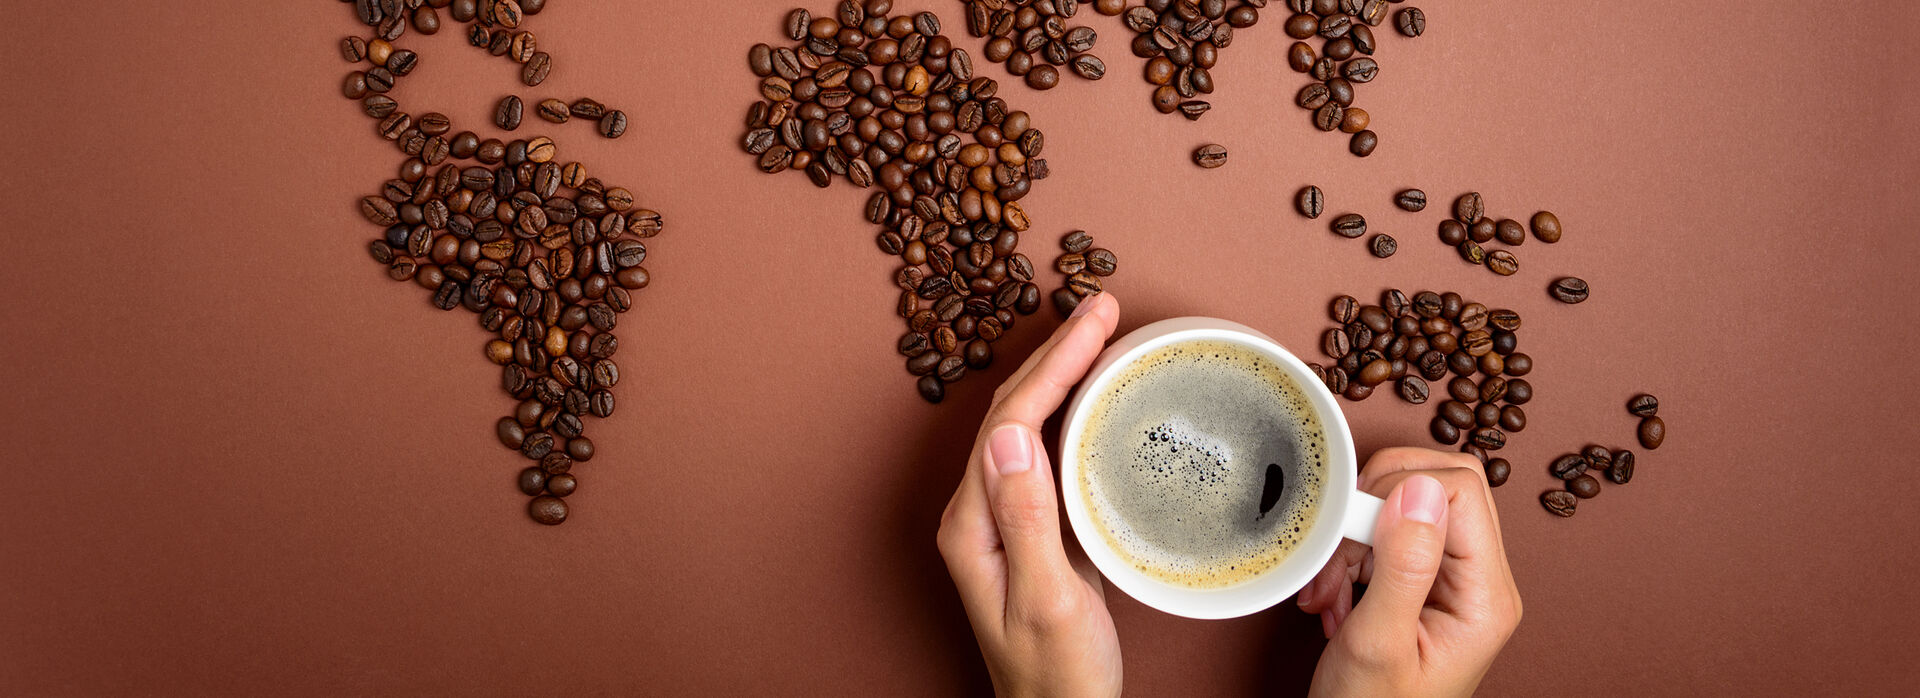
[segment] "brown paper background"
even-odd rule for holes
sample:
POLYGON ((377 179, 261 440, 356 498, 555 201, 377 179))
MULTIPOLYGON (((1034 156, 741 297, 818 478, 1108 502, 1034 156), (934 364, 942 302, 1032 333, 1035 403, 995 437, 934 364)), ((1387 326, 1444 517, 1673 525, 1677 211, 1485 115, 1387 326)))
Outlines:
MULTIPOLYGON (((424 58, 395 94, 414 114, 436 109, 481 132, 498 96, 594 96, 632 115, 628 136, 605 142, 582 124, 528 126, 668 218, 649 263, 655 283, 622 320, 620 412, 591 431, 600 447, 563 528, 531 525, 491 423, 508 409, 471 314, 433 312, 420 288, 389 282, 363 249, 377 232, 354 211, 402 159, 339 92, 338 39, 357 28, 346 4, 219 1, 167 8, 118 3, 20 3, 8 16, 0 337, 8 367, 0 431, 12 499, 0 520, 0 694, 980 693, 990 686, 933 538, 991 390, 1054 324, 1050 312, 1019 322, 993 368, 952 388, 947 405, 923 405, 895 355, 890 272, 850 186, 817 193, 800 175, 761 176, 737 146, 754 83, 742 59, 749 44, 773 39, 790 2, 555 2, 528 23, 557 61, 551 81, 531 90, 452 31, 402 40, 424 58)), ((1086 13, 1112 74, 1039 94, 1008 82, 1003 94, 1047 132, 1054 174, 1025 202, 1036 223, 1022 249, 1044 265, 1059 234, 1083 227, 1120 255, 1124 330, 1167 316, 1207 313, 1252 324, 1310 355, 1332 294, 1446 288, 1526 315, 1520 348, 1537 358, 1531 428, 1515 438, 1513 482, 1495 492, 1527 617, 1483 684, 1486 694, 1891 694, 1909 691, 1916 661, 1916 418, 1912 278, 1920 169, 1920 56, 1915 5, 1888 0, 1825 8, 1787 2, 1431 2, 1427 37, 1381 33, 1383 76, 1358 90, 1383 144, 1361 161, 1289 103, 1301 80, 1285 68, 1278 13, 1240 35, 1216 72, 1215 110, 1198 124, 1153 114, 1118 20, 1086 13), (1552 519, 1536 504, 1550 457, 1588 443, 1631 444, 1626 397, 1656 392, 1672 436, 1626 487, 1609 487, 1571 520, 1552 519), (1506 280, 1463 265, 1431 233, 1451 197, 1472 187, 1503 217, 1554 209, 1568 228, 1563 244, 1520 248, 1521 275, 1506 280), (1330 212, 1360 211, 1403 243, 1386 262, 1289 211, 1291 192, 1309 182, 1327 189, 1330 212), (1541 290, 1561 273, 1590 279, 1594 300, 1563 308, 1541 290), (1401 187, 1422 186, 1441 204, 1415 216, 1388 203, 1401 187), (1202 172, 1187 157, 1206 141, 1231 148, 1226 168, 1202 172)), ((1302 693, 1321 645, 1316 622, 1287 607, 1227 623, 1179 620, 1116 598, 1128 688, 1136 695, 1302 693)), ((1424 442, 1428 408, 1378 398, 1350 409, 1362 450, 1424 442)), ((959 3, 901 0, 902 9, 935 9, 960 36, 959 3)))

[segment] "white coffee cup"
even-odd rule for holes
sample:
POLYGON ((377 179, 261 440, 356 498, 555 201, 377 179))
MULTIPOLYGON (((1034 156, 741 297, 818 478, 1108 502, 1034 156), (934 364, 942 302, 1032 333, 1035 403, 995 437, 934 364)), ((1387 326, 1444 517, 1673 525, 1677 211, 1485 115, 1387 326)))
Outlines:
POLYGON ((1081 547, 1106 578, 1130 596, 1165 613, 1200 619, 1238 618, 1270 607, 1297 593, 1325 566, 1344 537, 1368 545, 1384 501, 1357 489, 1357 461, 1351 433, 1335 397, 1304 363, 1266 335, 1240 324, 1212 318, 1188 317, 1159 321, 1133 331, 1113 343, 1101 354, 1069 403, 1060 456, 1060 485, 1068 518, 1081 547), (1080 445, 1094 398, 1102 394, 1111 380, 1143 356, 1168 345, 1195 340, 1223 341, 1255 351, 1281 367, 1301 390, 1319 418, 1325 440, 1325 490, 1315 518, 1293 552, 1270 569, 1249 580, 1224 587, 1203 589, 1174 585, 1147 575, 1119 556, 1093 523, 1081 482, 1080 445))

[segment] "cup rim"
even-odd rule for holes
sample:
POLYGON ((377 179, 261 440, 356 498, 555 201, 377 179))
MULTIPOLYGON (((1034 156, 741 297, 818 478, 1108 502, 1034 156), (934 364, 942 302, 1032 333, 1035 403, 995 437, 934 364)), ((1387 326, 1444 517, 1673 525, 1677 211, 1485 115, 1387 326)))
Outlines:
POLYGON ((1272 607, 1296 593, 1330 559, 1343 536, 1341 529, 1352 491, 1357 485, 1357 461, 1350 430, 1337 400, 1305 363, 1276 341, 1251 327, 1213 317, 1181 317, 1158 321, 1132 331, 1109 346, 1095 362, 1093 371, 1081 382, 1071 400, 1062 431, 1060 461, 1061 496, 1077 541, 1105 578, 1133 598, 1168 614, 1199 619, 1224 619, 1248 615, 1272 607), (1311 531, 1294 552, 1280 564, 1245 581, 1214 589, 1177 586, 1151 577, 1119 557, 1105 541, 1092 520, 1080 481, 1081 464, 1077 455, 1091 409, 1092 397, 1102 392, 1117 374, 1151 351, 1180 342, 1206 339, 1226 341, 1251 348, 1282 365, 1305 395, 1321 421, 1328 463, 1324 494, 1311 531), (1311 558, 1311 565, 1298 561, 1311 558))

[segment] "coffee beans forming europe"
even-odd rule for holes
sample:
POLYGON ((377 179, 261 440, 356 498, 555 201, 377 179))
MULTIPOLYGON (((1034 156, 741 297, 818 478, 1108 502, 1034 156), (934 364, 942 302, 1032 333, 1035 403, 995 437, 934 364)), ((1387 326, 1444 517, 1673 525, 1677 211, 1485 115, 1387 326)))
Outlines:
POLYGON ((797 10, 786 16, 786 37, 794 46, 753 45, 748 54, 748 66, 760 79, 760 97, 748 110, 743 146, 765 173, 801 172, 822 189, 841 179, 871 193, 865 204, 866 220, 883 228, 876 238, 880 251, 901 260, 893 279, 901 290, 896 310, 907 327, 896 346, 924 399, 935 404, 944 398, 946 386, 993 362, 992 342, 1041 305, 1032 262, 1016 250, 1031 222, 1019 202, 1047 172, 1044 135, 1024 112, 1010 110, 993 79, 975 75, 970 55, 940 33, 940 20, 930 12, 889 17, 891 0, 843 0, 829 16, 797 10))
POLYGON ((967 28, 972 37, 988 39, 981 50, 986 60, 1003 64, 1010 74, 1023 78, 1027 85, 1037 90, 1048 90, 1057 86, 1062 68, 1086 80, 1098 80, 1106 74, 1106 64, 1091 52, 1097 41, 1097 32, 1089 27, 1065 24, 1078 12, 1080 0, 961 0, 966 9, 967 28))
POLYGON ((583 163, 561 160, 556 142, 545 136, 505 141, 455 129, 449 118, 436 112, 410 116, 388 93, 420 60, 414 52, 393 46, 409 24, 425 34, 437 31, 443 9, 454 22, 467 22, 473 42, 524 64, 523 83, 538 84, 551 71, 551 58, 536 50, 521 21, 543 9, 544 0, 348 0, 376 37, 348 37, 341 42, 342 56, 353 65, 342 92, 376 122, 376 133, 397 145, 404 157, 396 176, 358 204, 364 218, 385 231, 367 247, 392 280, 418 284, 436 309, 473 311, 489 336, 482 355, 502 368, 502 387, 517 403, 495 426, 499 441, 533 463, 519 472, 518 487, 530 498, 528 513, 538 523, 553 525, 567 520, 566 498, 579 487, 575 466, 595 457, 594 443, 586 434, 586 419, 612 416, 619 373, 615 327, 649 281, 646 240, 662 231, 661 215, 638 205, 632 193, 591 176, 583 163))

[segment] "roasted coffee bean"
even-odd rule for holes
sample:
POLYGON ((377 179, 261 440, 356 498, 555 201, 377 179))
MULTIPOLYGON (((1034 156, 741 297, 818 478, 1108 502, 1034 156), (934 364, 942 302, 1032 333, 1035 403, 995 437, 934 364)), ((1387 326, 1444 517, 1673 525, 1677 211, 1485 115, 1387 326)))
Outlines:
POLYGON ((1336 297, 1333 301, 1330 308, 1330 315, 1335 322, 1343 325, 1354 322, 1358 317, 1361 305, 1352 296, 1342 295, 1336 297))
POLYGON ((1522 432, 1526 426, 1526 415, 1521 407, 1510 404, 1500 409, 1500 415, 1499 424, 1503 430, 1513 433, 1522 432))
POLYGON ((1357 238, 1367 233, 1367 223, 1362 215, 1349 213, 1338 217, 1331 224, 1332 231, 1345 238, 1357 238))
POLYGON ((1423 11, 1416 7, 1410 7, 1399 10, 1396 14, 1395 19, 1396 27, 1400 33, 1408 37, 1418 37, 1424 33, 1426 26, 1426 19, 1423 11))
POLYGON ((1399 395, 1408 402, 1414 404, 1424 404, 1429 398, 1429 388, 1426 382, 1419 377, 1407 376, 1399 379, 1397 385, 1399 395))
POLYGON ((1084 231, 1073 231, 1063 238, 1062 247, 1066 252, 1075 253, 1081 253, 1090 248, 1093 242, 1092 237, 1084 231))
POLYGON ((950 355, 944 357, 937 366, 937 375, 943 382, 950 383, 961 380, 965 376, 966 368, 964 357, 956 355, 950 355))
POLYGON ((1577 304, 1585 301, 1589 296, 1589 288, 1587 282, 1575 277, 1563 277, 1553 282, 1549 288, 1550 295, 1558 301, 1568 304, 1577 304))
POLYGON ((1103 248, 1096 248, 1088 251, 1085 255, 1087 271, 1097 276, 1110 276, 1117 270, 1117 257, 1111 252, 1103 248))
POLYGON ((1300 190, 1296 197, 1296 210, 1302 215, 1310 219, 1316 219, 1324 212, 1324 196, 1320 188, 1310 185, 1300 190))
POLYGON ((944 384, 940 379, 932 375, 921 376, 917 383, 917 388, 921 397, 929 403, 938 404, 944 399, 944 384))
POLYGON ((1468 240, 1460 243, 1457 248, 1463 260, 1476 265, 1480 265, 1485 263, 1487 256, 1486 250, 1472 240, 1468 240))
POLYGON ((598 131, 603 137, 611 139, 619 138, 626 132, 628 125, 628 120, 623 111, 617 109, 607 111, 598 123, 598 131))
POLYGON ((552 68, 550 55, 543 51, 536 51, 523 66, 521 77, 523 84, 530 86, 537 86, 544 82, 550 74, 552 68))
POLYGON ((1465 225, 1472 225, 1480 221, 1484 215, 1484 202, 1479 192, 1469 192, 1457 198, 1454 205, 1454 219, 1465 225))
POLYGON ((1511 219, 1502 219, 1496 223, 1495 232, 1495 237, 1503 244, 1511 246, 1519 246, 1525 242, 1526 234, 1525 228, 1518 222, 1511 219))
POLYGON ((544 120, 557 124, 564 123, 571 118, 571 112, 566 103, 557 99, 549 98, 538 103, 536 110, 537 115, 544 120))
POLYGON ((1468 241, 1468 231, 1465 225, 1457 221, 1449 219, 1441 222, 1438 227, 1438 236, 1443 243, 1452 246, 1458 246, 1468 241))
POLYGON ((1484 263, 1487 268, 1498 276, 1511 276, 1517 272, 1519 267, 1517 260, 1513 254, 1506 250, 1495 250, 1488 253, 1484 263))
POLYGON ((1469 239, 1475 242, 1484 244, 1493 240, 1497 231, 1496 223, 1491 218, 1484 218, 1479 221, 1468 226, 1469 239))
POLYGON ((1506 443, 1505 433, 1494 427, 1483 427, 1472 431, 1471 436, 1474 444, 1490 451, 1502 449, 1506 443))
POLYGON ((1635 458, 1632 452, 1625 450, 1618 450, 1613 453, 1613 457, 1606 471, 1607 478, 1616 484, 1627 484, 1632 478, 1635 465, 1635 458))
POLYGON ((1583 474, 1566 481, 1566 487, 1568 492, 1581 499, 1591 499, 1599 494, 1599 485, 1597 480, 1590 475, 1583 474))
POLYGON ((1474 408, 1474 421, 1477 426, 1490 427, 1498 424, 1500 417, 1500 408, 1497 404, 1483 402, 1474 408))
POLYGON ((568 516, 568 507, 563 500, 556 497, 542 495, 530 500, 528 509, 529 515, 535 522, 544 525, 558 525, 564 522, 568 516))
POLYGON ((1084 298, 1099 293, 1102 289, 1097 277, 1085 272, 1069 275, 1065 286, 1075 294, 1084 298))
POLYGON ((1489 487, 1499 487, 1505 484, 1510 475, 1511 465, 1505 458, 1491 458, 1483 465, 1489 487))
POLYGON ((1439 413, 1440 417, 1459 428, 1465 429, 1471 427, 1476 423, 1475 410, 1465 402, 1454 400, 1442 403, 1439 413))
POLYGON ((1541 211, 1534 214, 1529 224, 1535 238, 1544 243, 1555 243, 1561 239, 1561 223, 1555 214, 1547 211, 1541 211))
POLYGON ((1351 137, 1349 146, 1350 152, 1354 155, 1360 157, 1370 156, 1377 149, 1378 139, 1377 134, 1370 130, 1360 130, 1351 137))
POLYGON ((1527 380, 1515 378, 1507 381, 1507 393, 1505 399, 1509 404, 1518 405, 1526 404, 1532 397, 1530 384, 1527 380))
POLYGON ((1456 425, 1441 417, 1435 417, 1430 423, 1430 435, 1438 442, 1444 445, 1453 445, 1459 442, 1460 436, 1460 430, 1456 425))
POLYGON ((1209 144, 1200 147, 1194 151, 1193 158, 1194 162, 1202 168, 1211 169, 1218 168, 1224 165, 1227 159, 1227 152, 1225 148, 1217 144, 1209 144))
POLYGON ((1370 242, 1370 250, 1374 257, 1385 259, 1392 256, 1397 250, 1397 243, 1389 234, 1376 234, 1370 242))
POLYGON ((1070 316, 1077 307, 1081 298, 1066 288, 1060 288, 1052 292, 1051 297, 1057 311, 1064 317, 1070 316))
POLYGON ((1648 394, 1639 394, 1630 399, 1627 404, 1627 409, 1630 414, 1641 417, 1652 417, 1657 416, 1659 405, 1657 398, 1648 394))
POLYGON ((538 466, 529 466, 521 471, 518 477, 518 487, 526 495, 533 496, 542 494, 546 489, 548 478, 548 473, 538 466))
POLYGON ((1497 309, 1488 312, 1488 324, 1496 328, 1510 333, 1519 329, 1522 321, 1520 316, 1513 311, 1504 309, 1497 309))
POLYGON ((494 120, 495 125, 503 130, 510 131, 516 130, 522 122, 523 108, 523 102, 518 96, 510 95, 501 100, 496 106, 494 120))
POLYGON ((1665 440, 1664 421, 1660 416, 1649 416, 1642 419, 1639 425, 1637 434, 1639 441, 1644 448, 1651 450, 1659 448, 1665 440))
POLYGON ((1577 504, 1577 497, 1571 492, 1560 490, 1544 492, 1541 496, 1541 501, 1544 507, 1551 513, 1560 517, 1570 517, 1574 515, 1577 504))
POLYGON ((1589 469, 1603 469, 1610 465, 1612 458, 1612 454, 1610 450, 1602 446, 1596 445, 1589 445, 1582 450, 1581 455, 1587 462, 1589 469))
POLYGON ((1585 473, 1589 467, 1587 460, 1579 454, 1566 454, 1556 459, 1550 466, 1550 473, 1561 480, 1569 480, 1585 473))
POLYGON ((1413 212, 1420 212, 1426 207, 1427 199, 1425 192, 1419 189, 1408 189, 1399 193, 1395 198, 1395 205, 1406 211, 1413 212))

